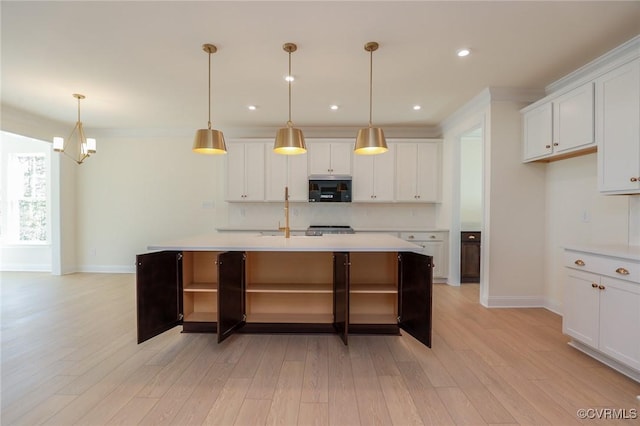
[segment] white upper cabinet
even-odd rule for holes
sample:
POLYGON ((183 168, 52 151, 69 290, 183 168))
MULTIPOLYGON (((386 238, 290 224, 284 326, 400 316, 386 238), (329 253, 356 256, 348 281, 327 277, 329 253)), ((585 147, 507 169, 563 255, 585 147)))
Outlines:
POLYGON ((525 110, 523 117, 524 141, 524 162, 543 159, 547 160, 584 150, 591 150, 595 148, 594 125, 594 82, 589 82, 541 104, 529 110, 525 110))
POLYGON ((524 113, 523 117, 524 139, 524 160, 527 161, 547 156, 552 153, 553 127, 553 110, 552 103, 548 102, 524 113))
POLYGON ((636 59, 605 74, 596 80, 596 135, 598 147, 598 174, 599 190, 604 193, 617 194, 635 194, 640 193, 640 59, 636 59))
POLYGON ((373 155, 354 155, 353 160, 353 179, 352 198, 354 202, 394 202, 395 164, 395 148, 394 144, 388 144, 389 150, 383 154, 373 155))
POLYGON ((289 201, 308 201, 307 154, 293 155, 286 155, 276 154, 268 145, 266 157, 266 201, 284 201, 284 188, 289 187, 289 201))
POLYGON ((307 143, 308 171, 309 175, 351 175, 351 167, 353 144, 346 141, 332 142, 316 141, 307 143))
POLYGON ((396 155, 396 202, 438 202, 440 197, 441 175, 441 143, 437 141, 423 141, 421 142, 405 142, 395 143, 396 155))
POLYGON ((265 197, 265 188, 264 184, 265 170, 265 148, 266 144, 262 142, 232 142, 227 144, 227 186, 226 201, 264 201, 265 197))

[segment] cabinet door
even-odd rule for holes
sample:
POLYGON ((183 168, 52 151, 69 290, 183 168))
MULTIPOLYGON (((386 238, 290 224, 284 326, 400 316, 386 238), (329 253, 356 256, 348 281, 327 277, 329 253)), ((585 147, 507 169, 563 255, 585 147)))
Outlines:
POLYGON ((261 143, 247 143, 245 146, 245 173, 246 177, 245 190, 245 201, 263 201, 265 197, 265 144, 261 143))
POLYGON ((308 202, 308 184, 307 161, 307 154, 302 154, 300 155, 286 156, 288 164, 288 177, 289 197, 290 201, 295 201, 308 202))
POLYGON ((480 252, 481 247, 479 242, 467 242, 463 241, 461 244, 461 262, 460 266, 461 270, 460 277, 461 283, 471 283, 469 282, 477 283, 480 279, 480 261, 481 257, 480 252))
POLYGON ((599 292, 598 287, 600 283, 600 277, 597 275, 569 269, 567 275, 564 293, 563 320, 563 332, 568 335, 592 347, 597 348, 599 339, 599 292))
POLYGON ((322 174, 351 175, 351 153, 353 148, 351 144, 344 142, 328 143, 330 142, 315 142, 308 144, 308 153, 307 151, 309 172, 310 175, 318 174, 322 174))
POLYGON ((137 321, 138 343, 143 342, 179 324, 182 320, 183 313, 182 308, 182 254, 178 252, 166 251, 140 255, 136 256, 136 285, 137 307, 137 321))
POLYGON ((631 194, 640 192, 640 58, 628 64, 622 66, 604 75, 596 80, 596 138, 598 146, 598 172, 599 190, 603 192, 631 194))
POLYGON ((395 144, 396 156, 395 168, 396 182, 396 200, 404 202, 437 202, 440 194, 440 167, 441 159, 439 143, 425 142, 401 143, 395 144))
POLYGON ((392 202, 394 199, 395 163, 395 145, 389 143, 387 152, 382 154, 373 156, 373 167, 374 201, 381 202, 392 202))
POLYGON ((246 256, 244 252, 226 252, 218 255, 218 341, 219 343, 231 335, 237 329, 241 327, 245 324, 245 261, 246 256))
POLYGON ((268 201, 276 201, 280 202, 284 201, 284 189, 287 185, 289 189, 289 201, 308 201, 308 188, 307 159, 306 155, 288 155, 276 154, 272 150, 266 149, 265 169, 266 175, 266 180, 265 199, 268 201))
POLYGON ((599 346, 600 350, 615 359, 635 369, 640 371, 640 285, 630 282, 608 277, 602 277, 601 285, 599 293, 600 297, 600 317, 599 346))
POLYGON ((440 143, 417 143, 417 157, 416 189, 417 201, 424 202, 438 202, 440 194, 440 166, 441 162, 440 147, 440 143))
POLYGON ((349 294, 350 268, 349 253, 345 252, 342 252, 333 254, 333 295, 334 301, 333 305, 334 315, 334 319, 333 326, 346 346, 348 342, 349 314, 349 294))
POLYGON ((553 148, 554 154, 585 147, 595 144, 594 131, 594 84, 591 82, 570 91, 559 97, 553 101, 553 148))
POLYGON ((331 143, 326 143, 316 142, 314 143, 309 143, 307 147, 307 152, 309 175, 323 175, 330 174, 331 164, 331 143))
POLYGON ((431 348, 432 308, 432 257, 410 252, 404 252, 398 254, 399 266, 398 270, 399 294, 399 326, 425 345, 431 348))
POLYGON ((433 277, 446 277, 446 266, 444 260, 446 258, 444 250, 445 244, 441 241, 421 241, 415 243, 421 245, 424 249, 424 253, 432 257, 433 277))
POLYGON ((553 110, 552 103, 548 102, 535 108, 525 113, 523 117, 524 145, 524 154, 523 152, 524 161, 532 160, 552 154, 552 149, 553 137, 552 133, 553 129, 553 110))
POLYGON ((226 157, 227 161, 227 187, 226 200, 231 201, 244 201, 246 192, 245 183, 246 179, 245 172, 245 161, 244 144, 241 143, 227 144, 227 153, 226 157))
POLYGON ((331 155, 331 174, 342 175, 351 175, 351 165, 352 159, 351 159, 353 148, 353 144, 347 143, 330 143, 331 155))
POLYGON ((374 156, 366 155, 355 155, 353 162, 352 195, 353 201, 360 202, 369 202, 374 201, 374 196, 375 192, 374 187, 374 156))
POLYGON ((417 201, 416 179, 417 173, 417 149, 414 143, 399 143, 395 145, 396 151, 396 201, 417 201))
POLYGON ((288 156, 286 155, 277 154, 272 151, 266 153, 265 163, 266 162, 265 170, 266 174, 266 190, 265 197, 266 201, 284 201, 284 189, 288 184, 288 156))

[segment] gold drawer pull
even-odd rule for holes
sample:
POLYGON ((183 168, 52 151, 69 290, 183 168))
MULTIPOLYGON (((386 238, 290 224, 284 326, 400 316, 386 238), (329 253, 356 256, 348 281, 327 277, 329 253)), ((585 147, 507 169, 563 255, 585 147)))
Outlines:
POLYGON ((616 269, 616 271, 615 272, 622 275, 629 275, 629 271, 626 269, 621 267, 621 268, 616 269))
POLYGON ((597 287, 601 290, 604 290, 605 288, 605 286, 604 285, 600 285, 597 287))
POLYGON ((594 283, 591 284, 592 288, 598 288, 598 284, 594 283))
POLYGON ((585 266, 585 262, 583 260, 579 259, 578 259, 573 263, 579 266, 585 266))
POLYGON ((473 240, 476 238, 474 235, 471 235, 467 238, 473 240))
POLYGON ((638 182, 640 179, 640 178, 635 177, 631 177, 630 180, 632 182, 638 182))

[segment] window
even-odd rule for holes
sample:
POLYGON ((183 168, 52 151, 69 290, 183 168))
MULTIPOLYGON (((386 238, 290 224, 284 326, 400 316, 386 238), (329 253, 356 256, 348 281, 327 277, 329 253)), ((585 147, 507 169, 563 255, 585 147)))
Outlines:
POLYGON ((49 243, 50 223, 50 191, 49 187, 50 173, 50 147, 48 143, 8 133, 2 131, 2 166, 0 177, 2 188, 0 192, 0 237, 4 244, 38 244, 49 243))

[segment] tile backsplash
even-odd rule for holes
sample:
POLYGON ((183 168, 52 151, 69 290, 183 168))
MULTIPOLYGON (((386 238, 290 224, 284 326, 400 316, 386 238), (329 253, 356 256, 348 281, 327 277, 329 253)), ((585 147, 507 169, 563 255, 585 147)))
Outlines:
MULTIPOLYGON (((290 228, 295 229, 305 229, 310 225, 349 225, 357 229, 430 229, 436 227, 436 204, 388 204, 324 203, 320 204, 298 203, 291 202, 290 207, 290 228)), ((284 227, 284 203, 229 203, 227 211, 228 223, 225 227, 242 228, 275 229, 280 225, 284 227)))

